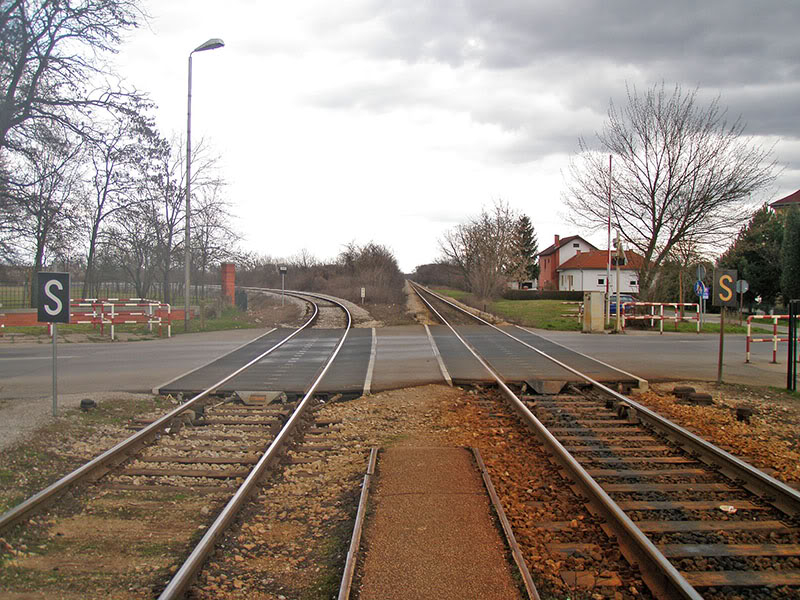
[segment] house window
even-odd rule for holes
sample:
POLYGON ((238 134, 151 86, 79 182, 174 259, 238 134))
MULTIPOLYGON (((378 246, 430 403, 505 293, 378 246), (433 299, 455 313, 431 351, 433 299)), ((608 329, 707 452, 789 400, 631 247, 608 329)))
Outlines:
POLYGON ((633 286, 638 286, 638 281, 636 280, 631 280, 630 285, 633 286))
POLYGON ((576 243, 578 242, 572 244, 573 248, 578 248, 580 247, 580 243, 576 243))
POLYGON ((601 277, 599 277, 597 281, 597 284, 603 286, 601 285, 605 285, 605 278, 601 277))

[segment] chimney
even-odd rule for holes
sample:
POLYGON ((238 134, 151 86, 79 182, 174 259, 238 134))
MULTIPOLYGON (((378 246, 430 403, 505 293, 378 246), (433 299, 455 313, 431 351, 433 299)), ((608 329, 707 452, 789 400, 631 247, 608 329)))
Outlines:
POLYGON ((560 240, 559 235, 556 235, 554 236, 555 240, 555 247, 558 248, 559 242, 560 240))

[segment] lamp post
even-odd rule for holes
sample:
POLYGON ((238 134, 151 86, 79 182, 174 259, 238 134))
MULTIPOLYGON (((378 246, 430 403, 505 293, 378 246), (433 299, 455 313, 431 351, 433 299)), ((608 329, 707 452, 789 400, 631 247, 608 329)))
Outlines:
POLYGON ((218 38, 212 38, 202 44, 192 51, 188 58, 188 87, 187 120, 186 163, 186 204, 185 227, 185 273, 184 332, 188 331, 190 303, 190 267, 191 260, 190 237, 191 180, 191 110, 192 88, 192 55, 197 52, 216 49, 224 46, 224 42, 218 38))

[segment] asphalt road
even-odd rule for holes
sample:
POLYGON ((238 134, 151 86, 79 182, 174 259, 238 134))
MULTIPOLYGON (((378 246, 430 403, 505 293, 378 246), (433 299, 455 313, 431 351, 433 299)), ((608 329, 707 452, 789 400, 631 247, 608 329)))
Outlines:
MULTIPOLYGON (((268 330, 248 329, 217 332, 179 335, 168 339, 131 342, 99 343, 61 343, 57 344, 58 358, 58 394, 74 394, 116 391, 149 393, 153 387, 224 354, 266 332, 268 330)), ((52 347, 50 343, 36 344, 0 344, 0 400, 43 397, 52 394, 52 347)))
MULTIPOLYGON (((63 343, 58 345, 59 371, 59 405, 60 409, 77 407, 83 397, 89 396, 97 401, 118 398, 124 393, 149 393, 155 387, 206 363, 267 332, 253 329, 221 332, 182 335, 164 340, 106 343, 63 343)), ((565 332, 536 331, 548 339, 593 357, 648 380, 716 380, 719 335, 630 332, 624 335, 588 334, 565 332)), ((0 345, 0 449, 13 443, 51 418, 52 369, 51 344, 12 344, 7 342, 0 345)), ((730 383, 783 387, 786 381, 786 344, 780 345, 778 365, 771 364, 771 343, 753 344, 751 364, 745 364, 745 335, 727 335, 725 344, 723 380, 730 383)))
MULTIPOLYGON (((642 332, 630 332, 620 335, 543 331, 535 331, 551 340, 625 370, 648 380, 695 380, 716 381, 719 355, 719 334, 697 334, 642 332)), ((778 344, 778 364, 772 364, 772 343, 755 343, 751 345, 751 363, 745 363, 745 334, 727 334, 724 339, 723 382, 730 383, 782 387, 786 385, 786 362, 787 343, 778 344)))
MULTIPOLYGON (((154 387, 215 358, 262 334, 266 330, 238 330, 233 331, 180 335, 170 339, 134 342, 63 344, 58 345, 59 393, 74 394, 111 391, 148 392, 154 387)), ((623 335, 589 334, 566 332, 535 331, 547 338, 647 379, 658 380, 690 379, 716 381, 719 341, 719 335, 629 332, 623 335)), ((0 400, 43 397, 51 394, 51 344, 2 344, 0 348, 0 400)), ((779 345, 778 365, 771 364, 771 343, 753 344, 751 364, 745 364, 745 336, 728 334, 725 339, 723 378, 725 382, 778 386, 785 385, 786 361, 786 343, 779 345)))

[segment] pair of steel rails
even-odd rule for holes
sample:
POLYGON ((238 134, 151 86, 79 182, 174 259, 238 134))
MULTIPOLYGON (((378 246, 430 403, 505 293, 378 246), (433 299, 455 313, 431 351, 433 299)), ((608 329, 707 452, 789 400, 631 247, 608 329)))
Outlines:
MULTIPOLYGON (((289 418, 240 486, 230 499, 160 595, 158 600, 172 600, 183 597, 208 556, 213 552, 216 542, 228 528, 273 461, 277 459, 309 407, 319 385, 344 344, 352 325, 352 317, 345 305, 328 296, 297 292, 284 292, 306 301, 310 297, 333 303, 343 310, 346 316, 346 326, 339 341, 289 418)), ((136 433, 52 484, 17 506, 0 516, 0 532, 28 517, 76 484, 95 480, 125 461, 153 439, 183 413, 197 407, 220 387, 290 341, 302 331, 312 326, 319 315, 319 306, 314 302, 309 301, 313 308, 312 313, 303 325, 241 367, 136 433)))
POLYGON ((614 533, 623 553, 631 564, 638 564, 643 578, 656 597, 667 599, 680 598, 699 600, 703 597, 681 574, 653 543, 565 448, 505 382, 501 376, 431 303, 429 298, 433 298, 462 314, 467 314, 484 325, 492 328, 560 366, 609 396, 616 403, 622 403, 634 410, 640 420, 664 434, 675 443, 752 492, 768 498, 774 506, 789 515, 800 515, 800 492, 792 488, 640 404, 558 360, 523 340, 470 312, 448 299, 416 284, 412 284, 413 289, 428 307, 452 332, 489 373, 513 409, 552 454, 606 521, 614 533))

